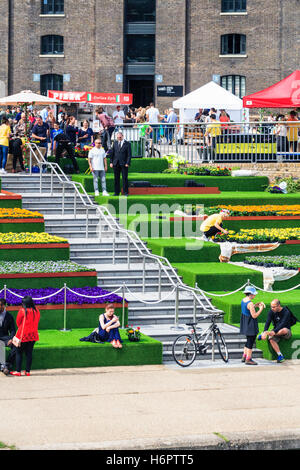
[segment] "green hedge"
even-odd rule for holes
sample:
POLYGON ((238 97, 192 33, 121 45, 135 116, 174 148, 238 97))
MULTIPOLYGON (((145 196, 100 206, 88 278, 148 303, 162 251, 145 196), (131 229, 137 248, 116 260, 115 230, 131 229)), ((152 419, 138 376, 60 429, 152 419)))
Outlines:
POLYGON ((25 221, 21 223, 1 223, 1 220, 0 223, 0 232, 3 233, 7 233, 11 232, 15 233, 28 232, 39 232, 37 233, 45 232, 45 226, 44 222, 37 222, 33 223, 25 222, 25 221))
POLYGON ((211 293, 214 290, 227 291, 229 292, 240 287, 250 279, 250 282, 260 287, 263 287, 263 276, 261 272, 245 268, 230 264, 222 263, 173 263, 173 266, 178 269, 178 274, 182 277, 184 282, 194 288, 196 281, 199 288, 211 293))
MULTIPOLYGON (((130 167, 129 168, 129 173, 138 173, 136 174, 145 173, 160 173, 168 168, 168 163, 167 159, 161 158, 132 158, 130 167)), ((88 162, 86 158, 76 158, 80 171, 80 173, 84 173, 89 167, 88 162)), ((66 165, 69 165, 73 162, 68 158, 61 158, 60 163, 61 168, 64 169, 66 165)), ((55 157, 49 155, 48 160, 50 162, 55 162, 55 157)), ((113 174, 113 169, 110 168, 108 158, 108 174, 113 174)), ((73 175, 73 179, 77 181, 77 175, 73 175)))
POLYGON ((10 199, 8 195, 5 199, 0 199, 0 208, 22 208, 22 199, 10 199))
MULTIPOLYGON (((82 308, 79 304, 77 308, 73 309, 67 308, 67 316, 66 327, 71 329, 82 328, 91 328, 91 331, 99 325, 99 315, 104 312, 104 308, 82 308)), ((56 329, 58 330, 64 328, 64 312, 63 308, 59 308, 55 309, 40 309, 41 318, 39 324, 39 330, 56 329)), ((115 313, 119 318, 121 325, 123 324, 123 318, 122 307, 115 307, 115 313)), ((128 324, 128 308, 125 306, 125 315, 124 324, 128 324)), ((15 319, 20 307, 15 307, 14 311, 10 311, 15 319)), ((38 304, 36 308, 39 308, 38 304)))
POLYGON ((51 260, 55 261, 62 260, 69 260, 70 255, 70 251, 69 247, 63 248, 28 248, 25 244, 23 249, 0 249, 0 261, 44 261, 51 260))
POLYGON ((162 344, 158 341, 142 334, 140 342, 135 343, 128 340, 125 331, 120 330, 122 340, 124 340, 122 349, 114 349, 110 343, 99 344, 84 342, 79 342, 80 338, 87 336, 91 333, 92 329, 77 329, 70 332, 62 332, 54 330, 43 330, 39 332, 40 340, 36 343, 33 354, 33 358, 32 369, 76 368, 81 367, 129 366, 135 365, 162 364, 162 344))

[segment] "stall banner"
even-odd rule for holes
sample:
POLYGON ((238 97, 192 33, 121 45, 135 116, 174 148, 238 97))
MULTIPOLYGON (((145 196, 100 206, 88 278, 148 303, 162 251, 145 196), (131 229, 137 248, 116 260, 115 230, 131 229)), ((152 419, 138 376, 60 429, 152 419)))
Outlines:
POLYGON ((276 143, 255 142, 257 143, 216 143, 216 153, 225 154, 276 154, 276 143))
POLYGON ((127 105, 131 105, 133 101, 133 96, 132 94, 116 93, 87 93, 87 101, 92 103, 99 104, 107 105, 114 104, 127 105))
POLYGON ((118 104, 123 105, 131 105, 133 101, 133 94, 115 93, 102 93, 84 92, 64 91, 48 90, 48 97, 54 99, 61 101, 77 103, 86 102, 95 104, 112 105, 118 104))
POLYGON ((54 99, 61 101, 70 102, 87 102, 87 92, 82 92, 64 91, 48 90, 48 97, 54 99))

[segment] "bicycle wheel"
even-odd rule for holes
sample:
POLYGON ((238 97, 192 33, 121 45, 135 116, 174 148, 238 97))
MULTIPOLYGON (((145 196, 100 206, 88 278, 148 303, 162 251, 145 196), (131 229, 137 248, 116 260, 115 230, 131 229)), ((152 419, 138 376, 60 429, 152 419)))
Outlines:
POLYGON ((226 362, 227 363, 229 359, 228 349, 224 338, 220 330, 216 330, 215 333, 215 337, 217 344, 217 348, 218 346, 219 353, 224 362, 226 362))
POLYGON ((172 351, 173 357, 176 363, 181 366, 184 367, 190 366, 194 361, 196 357, 197 350, 196 345, 191 335, 179 335, 174 342, 172 347, 172 351))

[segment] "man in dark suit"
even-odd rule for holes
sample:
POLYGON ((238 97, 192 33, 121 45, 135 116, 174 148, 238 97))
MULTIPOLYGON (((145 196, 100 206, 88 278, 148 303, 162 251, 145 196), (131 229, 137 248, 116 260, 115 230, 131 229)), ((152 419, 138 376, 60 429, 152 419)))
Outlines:
POLYGON ((120 130, 117 134, 117 139, 114 143, 110 152, 110 167, 114 169, 114 173, 115 187, 114 195, 118 196, 120 192, 120 174, 122 173, 123 192, 124 196, 128 196, 128 169, 130 165, 131 159, 131 144, 124 139, 123 133, 120 130))
POLYGON ((15 360, 16 348, 12 343, 12 340, 16 333, 15 323, 12 315, 6 311, 6 303, 5 299, 0 299, 0 345, 1 349, 0 351, 3 355, 3 357, 0 356, 0 369, 5 375, 9 375, 9 369, 12 368, 14 360, 15 360), (5 346, 10 346, 11 350, 5 363, 5 346))

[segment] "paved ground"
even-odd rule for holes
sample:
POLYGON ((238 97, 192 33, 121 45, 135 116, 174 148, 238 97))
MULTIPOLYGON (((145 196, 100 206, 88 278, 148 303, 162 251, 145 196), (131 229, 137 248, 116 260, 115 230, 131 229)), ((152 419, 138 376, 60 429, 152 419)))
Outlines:
POLYGON ((183 369, 174 365, 53 370, 33 371, 31 377, 7 377, 0 373, 1 405, 0 440, 8 445, 14 445, 19 449, 108 449, 183 448, 210 445, 229 439, 248 439, 252 441, 259 439, 281 438, 286 435, 288 439, 298 437, 300 443, 300 361, 290 361, 280 364, 259 360, 259 366, 246 366, 235 360, 227 366, 218 361, 211 367, 210 361, 198 363, 191 368, 183 369))

